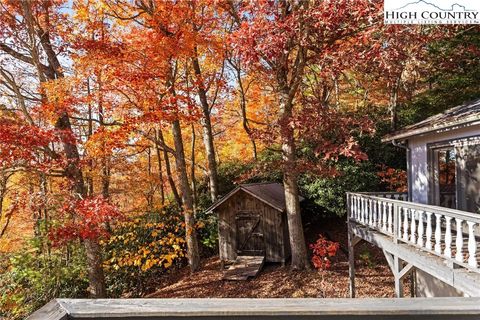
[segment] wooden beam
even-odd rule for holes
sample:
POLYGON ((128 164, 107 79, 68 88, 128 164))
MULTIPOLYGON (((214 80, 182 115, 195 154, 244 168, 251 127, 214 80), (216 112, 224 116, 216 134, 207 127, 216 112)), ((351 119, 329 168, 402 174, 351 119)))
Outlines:
MULTIPOLYGON (((429 320, 471 320, 480 318, 480 305, 477 298, 462 298, 458 298, 372 299, 318 299, 304 298, 240 299, 101 299, 61 299, 55 300, 65 311, 69 319, 118 319, 181 320, 207 319, 238 320, 244 319, 258 320, 290 319, 299 320, 344 320, 349 319, 364 320, 377 319, 400 320, 416 319, 429 320)), ((57 320, 66 318, 43 318, 38 316, 41 309, 28 318, 28 320, 46 319, 57 320)))
POLYGON ((407 264, 399 273, 398 276, 401 279, 403 279, 408 275, 414 270, 414 266, 412 264, 408 263, 407 264))
POLYGON ((480 274, 459 269, 453 269, 446 265, 443 258, 422 251, 410 245, 402 243, 395 244, 389 236, 384 235, 379 232, 372 230, 351 222, 350 228, 355 235, 398 257, 398 258, 411 264, 416 268, 429 274, 472 297, 480 297, 480 274))
POLYGON ((401 298, 404 296, 403 291, 403 280, 399 275, 399 273, 401 269, 401 261, 398 256, 394 256, 394 267, 395 293, 397 298, 401 298))
POLYGON ((387 262, 393 274, 397 273, 395 272, 394 259, 393 255, 386 251, 387 250, 382 250, 386 259, 387 262))

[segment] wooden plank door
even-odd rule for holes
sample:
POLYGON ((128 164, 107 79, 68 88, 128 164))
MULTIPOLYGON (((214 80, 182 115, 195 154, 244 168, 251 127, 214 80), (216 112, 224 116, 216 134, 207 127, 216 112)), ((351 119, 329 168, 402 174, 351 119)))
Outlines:
POLYGON ((263 256, 265 253, 265 248, 264 237, 261 224, 261 217, 259 214, 251 213, 240 213, 236 215, 236 225, 237 255, 244 255, 263 256))

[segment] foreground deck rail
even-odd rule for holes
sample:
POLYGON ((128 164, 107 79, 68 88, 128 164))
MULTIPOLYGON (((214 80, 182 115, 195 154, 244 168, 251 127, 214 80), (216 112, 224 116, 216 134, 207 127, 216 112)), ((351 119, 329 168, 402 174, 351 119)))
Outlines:
POLYGON ((227 319, 231 320, 240 319, 289 319, 293 320, 314 319, 336 319, 340 320, 355 319, 361 320, 380 319, 394 320, 399 319, 431 319, 439 320, 446 319, 467 320, 480 319, 480 305, 476 298, 445 298, 423 299, 416 299, 97 299, 93 300, 83 299, 59 299, 53 300, 26 319, 31 320, 108 319, 170 319, 174 320, 201 319, 227 319))
MULTIPOLYGON (((401 295, 400 280, 412 271, 412 267, 420 268, 447 283, 472 296, 480 296, 480 283, 476 282, 480 279, 480 215, 462 211, 441 207, 408 202, 406 193, 347 193, 349 231, 350 239, 349 245, 353 253, 353 246, 361 239, 374 243, 383 249, 387 259, 396 277, 397 295, 401 295), (435 269, 430 270, 426 259, 430 258, 433 265, 438 265, 439 269, 445 270, 442 274, 436 273, 435 269), (455 283, 453 278, 456 274, 458 280, 465 276, 471 276, 472 282, 466 278, 463 285, 460 280, 455 283), (399 253, 403 258, 403 262, 399 263, 399 253), (452 273, 445 271, 448 267, 452 273), (425 269, 421 267, 426 263, 425 269)), ((353 265, 353 255, 350 260, 351 269, 353 265)), ((351 284, 352 295, 354 295, 354 289, 351 284)), ((353 282, 354 274, 350 274, 353 282)))

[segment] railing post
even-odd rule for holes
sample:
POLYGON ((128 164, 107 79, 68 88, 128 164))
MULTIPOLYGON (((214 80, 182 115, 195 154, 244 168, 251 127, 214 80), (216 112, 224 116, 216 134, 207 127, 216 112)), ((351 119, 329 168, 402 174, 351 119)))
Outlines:
POLYGON ((346 194, 347 214, 347 222, 352 218, 352 214, 351 201, 351 194, 349 193, 346 194))

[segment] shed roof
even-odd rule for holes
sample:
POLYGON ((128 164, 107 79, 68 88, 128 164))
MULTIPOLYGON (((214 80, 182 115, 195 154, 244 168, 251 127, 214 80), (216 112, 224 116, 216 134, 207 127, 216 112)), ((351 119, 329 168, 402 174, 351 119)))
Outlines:
MULTIPOLYGON (((206 211, 208 212, 213 210, 222 204, 235 194, 241 190, 247 193, 270 206, 282 212, 286 210, 285 201, 285 193, 283 185, 279 183, 253 183, 249 184, 241 184, 229 193, 222 198, 218 200, 209 207, 206 211)), ((299 200, 303 201, 303 197, 299 196, 299 200)))
POLYGON ((432 116, 418 123, 406 127, 400 130, 384 136, 382 140, 384 142, 395 140, 403 140, 409 137, 422 134, 429 132, 455 127, 463 127, 476 125, 480 124, 480 99, 478 99, 473 101, 447 110, 442 113, 432 116))

